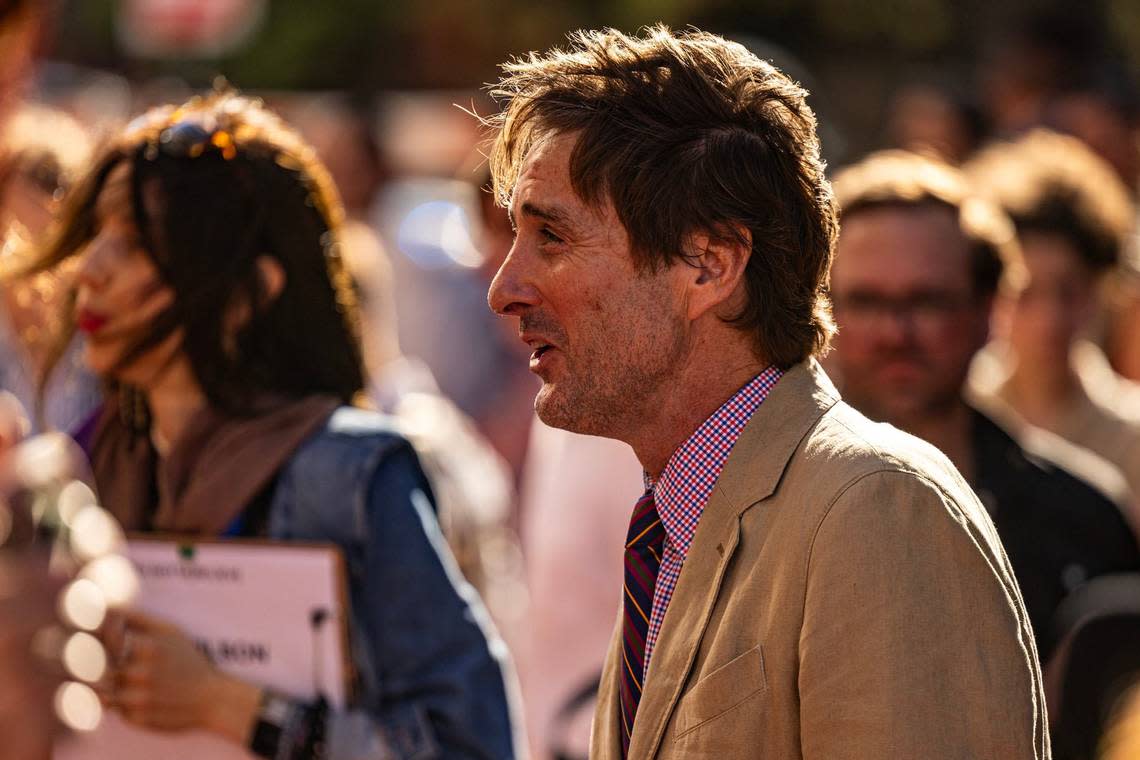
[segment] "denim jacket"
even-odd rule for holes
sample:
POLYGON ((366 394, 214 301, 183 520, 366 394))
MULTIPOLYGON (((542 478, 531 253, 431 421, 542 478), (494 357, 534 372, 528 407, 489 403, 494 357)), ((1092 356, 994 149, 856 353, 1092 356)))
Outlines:
POLYGON ((348 713, 330 716, 327 738, 330 758, 481 758, 505 759, 517 756, 505 674, 507 670, 505 646, 493 631, 477 594, 459 573, 436 522, 430 488, 411 445, 379 414, 343 406, 336 411, 322 430, 302 444, 279 474, 269 510, 268 536, 285 541, 330 541, 341 547, 346 563, 351 607, 350 638, 358 677, 356 707, 348 713))

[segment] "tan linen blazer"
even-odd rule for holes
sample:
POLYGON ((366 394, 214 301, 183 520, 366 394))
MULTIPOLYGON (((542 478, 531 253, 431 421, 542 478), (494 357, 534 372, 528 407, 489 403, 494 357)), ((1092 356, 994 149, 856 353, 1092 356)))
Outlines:
MULTIPOLYGON (((648 669, 628 757, 637 759, 900 760, 1042 760, 1050 754, 1039 665, 1022 599, 996 532, 982 505, 947 459, 932 447, 889 426, 872 423, 845 404, 815 360, 789 369, 742 433, 708 503, 685 562, 648 669)), ((605 662, 591 745, 592 760, 621 758, 617 679, 621 653, 618 627, 605 662)))

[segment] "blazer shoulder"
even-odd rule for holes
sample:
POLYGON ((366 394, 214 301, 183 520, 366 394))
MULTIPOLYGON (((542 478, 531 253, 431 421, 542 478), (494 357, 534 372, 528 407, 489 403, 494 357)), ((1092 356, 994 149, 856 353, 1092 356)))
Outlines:
POLYGON ((817 480, 825 489, 800 503, 810 504, 804 516, 817 532, 826 521, 842 524, 846 532, 859 533, 876 542, 889 539, 895 528, 906 534, 906 526, 927 523, 928 529, 956 534, 963 530, 975 537, 974 542, 988 547, 987 553, 994 558, 1003 555, 995 527, 975 493, 948 458, 934 446, 887 424, 872 422, 842 402, 822 417, 818 425, 804 441, 797 463, 788 469, 788 494, 790 498, 817 480))
POLYGON ((951 493, 969 489, 959 472, 941 451, 924 441, 885 423, 872 422, 844 402, 839 402, 823 415, 815 427, 806 437, 794 456, 790 476, 795 472, 812 473, 830 486, 836 493, 866 476, 882 472, 910 474, 951 493))

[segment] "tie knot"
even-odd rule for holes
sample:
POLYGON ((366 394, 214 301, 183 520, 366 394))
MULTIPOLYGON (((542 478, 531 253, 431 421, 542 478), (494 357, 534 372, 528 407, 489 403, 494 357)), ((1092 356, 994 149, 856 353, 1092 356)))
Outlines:
POLYGON ((626 547, 630 548, 661 545, 664 541, 665 531, 655 504, 653 490, 651 487, 638 501, 634 509, 627 538, 626 547))

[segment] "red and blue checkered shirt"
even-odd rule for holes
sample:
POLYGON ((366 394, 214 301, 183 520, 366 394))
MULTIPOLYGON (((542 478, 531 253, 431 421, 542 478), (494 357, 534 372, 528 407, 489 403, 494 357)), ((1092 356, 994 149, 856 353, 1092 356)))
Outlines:
POLYGON ((768 367, 738 391, 704 422, 696 430, 671 456, 660 477, 655 482, 646 477, 648 487, 653 487, 655 504, 666 533, 663 556, 655 587, 645 651, 645 673, 671 598, 701 517, 728 457, 745 426, 783 374, 777 367, 768 367))

